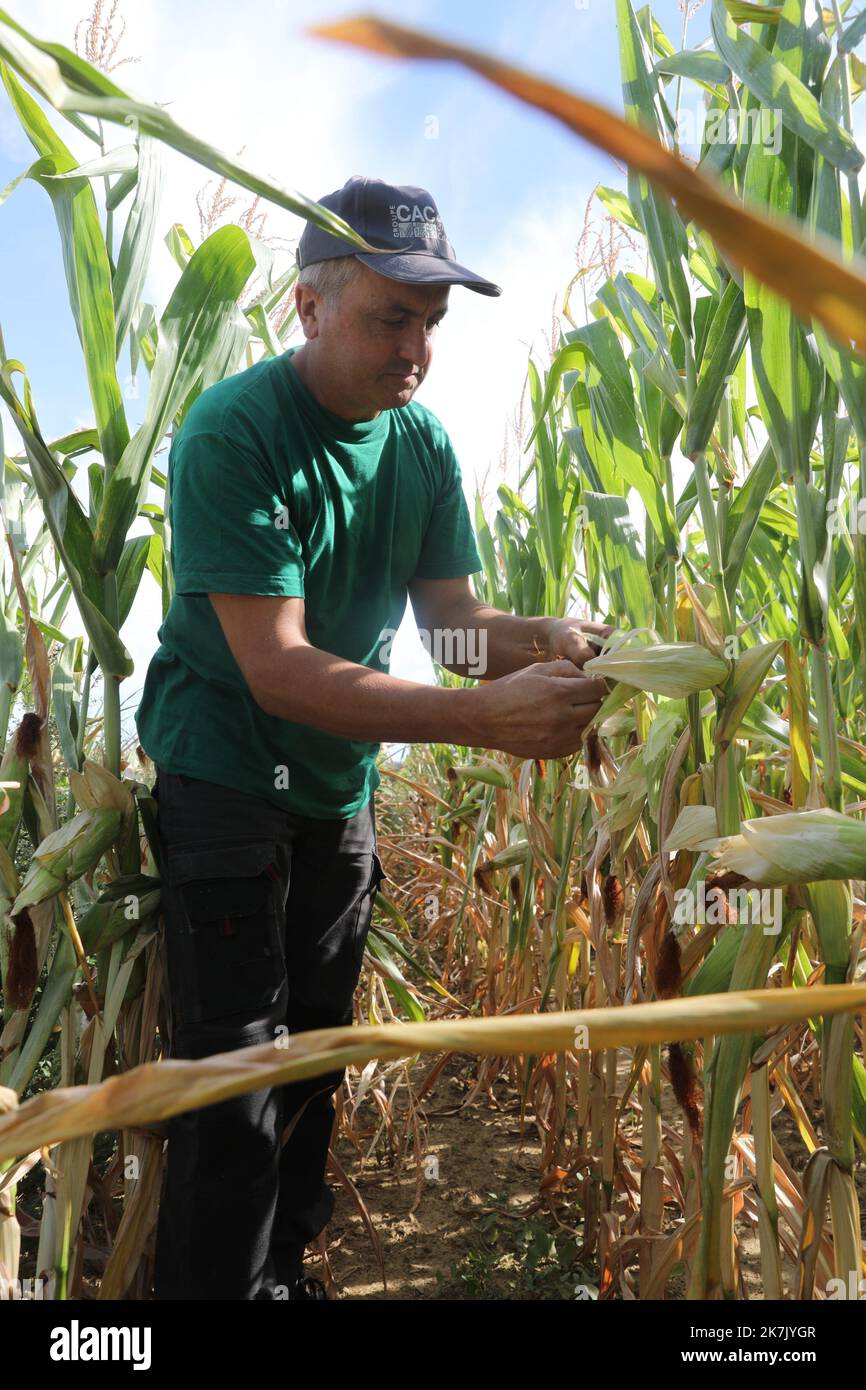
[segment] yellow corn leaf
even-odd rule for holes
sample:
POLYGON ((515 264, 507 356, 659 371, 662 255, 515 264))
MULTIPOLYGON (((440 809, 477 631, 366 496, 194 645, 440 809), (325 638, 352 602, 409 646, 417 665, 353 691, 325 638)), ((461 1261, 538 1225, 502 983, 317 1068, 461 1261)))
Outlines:
POLYGON ((745 1032, 763 1034, 796 1020, 866 1009, 866 984, 839 985, 743 991, 570 1012, 450 1020, 420 1024, 395 1024, 356 1028, 350 1026, 289 1036, 285 1049, 270 1042, 193 1061, 174 1059, 142 1065, 99 1084, 46 1091, 0 1119, 0 1160, 30 1152, 35 1148, 106 1130, 140 1126, 243 1093, 331 1072, 348 1065, 362 1066, 373 1058, 393 1060, 422 1053, 461 1052, 489 1056, 543 1054, 559 1051, 611 1049, 745 1032))

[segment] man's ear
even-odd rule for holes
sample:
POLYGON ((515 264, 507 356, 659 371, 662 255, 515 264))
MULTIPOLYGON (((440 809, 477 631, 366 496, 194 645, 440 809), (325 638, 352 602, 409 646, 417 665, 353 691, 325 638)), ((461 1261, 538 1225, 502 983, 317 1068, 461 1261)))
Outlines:
POLYGON ((295 308, 305 336, 308 340, 316 338, 319 333, 319 323, 318 319, 320 298, 315 290, 311 286, 295 284, 295 308))

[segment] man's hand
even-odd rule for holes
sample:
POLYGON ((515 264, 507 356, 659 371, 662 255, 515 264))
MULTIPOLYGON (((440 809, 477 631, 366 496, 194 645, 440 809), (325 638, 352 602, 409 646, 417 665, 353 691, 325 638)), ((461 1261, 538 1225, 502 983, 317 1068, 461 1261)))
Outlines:
POLYGON ((539 662, 500 678, 471 692, 477 698, 473 714, 472 745, 506 752, 518 757, 543 759, 569 756, 581 747, 583 730, 594 717, 608 690, 602 679, 583 676, 571 659, 548 662, 539 662))
POLYGON ((567 618, 565 619, 552 619, 548 629, 547 640, 542 649, 545 657, 549 660, 565 659, 573 662, 577 667, 582 668, 586 661, 599 654, 601 642, 612 634, 614 628, 609 625, 567 618), (593 637, 601 639, 597 645, 591 645, 587 639, 593 637))

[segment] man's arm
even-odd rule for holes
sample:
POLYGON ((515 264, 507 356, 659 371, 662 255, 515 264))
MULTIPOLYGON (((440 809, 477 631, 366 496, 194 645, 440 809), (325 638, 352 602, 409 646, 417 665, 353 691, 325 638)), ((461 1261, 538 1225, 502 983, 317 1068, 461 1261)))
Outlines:
POLYGON ((460 692, 391 677, 313 646, 306 635, 303 599, 211 593, 209 597, 224 630, 225 636, 257 703, 268 714, 347 738, 373 741, 470 742, 472 734, 465 701, 448 698, 460 692))
POLYGON ((605 624, 541 616, 521 617, 487 606, 473 596, 466 576, 448 579, 413 579, 408 586, 417 625, 430 634, 433 658, 456 674, 493 680, 536 663, 563 657, 579 665, 598 653, 586 641, 583 634, 604 638, 613 630, 605 624))
POLYGON ((305 630, 303 599, 279 596, 244 595, 213 592, 208 594, 232 653, 257 704, 270 715, 351 739, 378 742, 445 742, 474 747, 495 748, 524 757, 565 757, 580 747, 582 730, 594 715, 606 690, 603 682, 586 678, 569 661, 553 662, 478 688, 449 689, 403 680, 350 661, 312 646, 305 630))

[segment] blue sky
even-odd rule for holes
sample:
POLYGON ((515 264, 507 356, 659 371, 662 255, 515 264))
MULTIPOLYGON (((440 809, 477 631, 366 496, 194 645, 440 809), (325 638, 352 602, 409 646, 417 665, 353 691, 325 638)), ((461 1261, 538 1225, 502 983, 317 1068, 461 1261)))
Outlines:
MULTIPOLYGON (((505 264, 495 253, 520 233, 520 221, 584 196, 595 182, 618 182, 612 163, 543 114, 537 113, 459 67, 440 63, 402 63, 303 36, 308 24, 364 11, 366 5, 324 0, 252 0, 240 8, 230 0, 193 0, 182 8, 160 0, 126 0, 127 32, 118 56, 141 55, 142 62, 118 67, 114 79, 145 97, 169 103, 176 118, 212 139, 214 121, 253 165, 257 146, 271 159, 273 174, 315 198, 357 172, 431 188, 438 201, 452 242, 463 260, 502 284, 505 264), (315 98, 331 111, 319 141, 315 98), (430 115, 438 120, 438 138, 428 138, 430 115), (298 70, 303 72, 302 101, 294 94, 298 70)), ((543 0, 539 5, 453 0, 394 0, 377 5, 375 13, 490 51, 621 110, 614 0, 543 0)), ((67 310, 58 236, 46 193, 25 181, 0 215, 0 316, 9 351, 29 366, 44 428, 57 435, 87 406, 85 377, 71 318, 67 310)), ((72 46, 77 14, 85 14, 90 0, 11 0, 10 13, 38 35, 72 46)), ((31 160, 32 150, 0 89, 0 189, 31 160)), ((675 40, 681 23, 678 0, 658 0, 653 13, 675 40)), ((179 158, 176 165, 189 188, 205 182, 210 174, 179 158)), ((271 219, 293 240, 302 228, 299 220, 274 213, 271 219)), ((85 148, 61 116, 56 127, 73 148, 85 148)), ((695 37, 707 32, 703 11, 691 24, 695 37)), ((165 229, 179 214, 165 199, 165 229)), ((520 295, 520 285, 503 285, 506 296, 520 295)))
MULTIPOLYGON (((315 199, 359 172, 432 190, 459 260, 504 286, 496 301, 455 287, 431 371, 418 397, 439 415, 454 441, 470 497, 485 477, 492 489, 517 463, 507 435, 520 401, 530 351, 544 357, 555 311, 572 274, 588 196, 595 184, 623 182, 612 162, 559 126, 456 65, 390 60, 304 36, 304 26, 368 10, 368 4, 321 0, 187 0, 120 0, 128 29, 118 55, 141 58, 112 72, 115 80, 142 97, 165 103, 180 123, 315 199)), ((0 209, 0 321, 9 354, 27 364, 42 430, 50 438, 93 420, 81 356, 66 296, 56 225, 47 195, 27 180, 0 209)), ((621 110, 614 0, 539 0, 531 6, 511 0, 381 0, 374 13, 487 51, 621 110)), ((199 240, 195 194, 212 175, 171 152, 158 225, 159 238, 178 220, 199 240)), ((38 35, 73 46, 74 23, 88 12, 90 0, 6 0, 12 15, 38 35)), ((136 674, 124 685, 124 699, 134 705, 160 621, 155 588, 148 577, 123 635, 136 661, 136 674)), ((0 88, 0 189, 34 156, 0 88)), ((159 239, 146 293, 161 309, 177 277, 177 268, 159 239)), ((407 628, 394 650, 394 673, 428 680, 430 664, 407 628)), ((285 238, 290 255, 303 221, 273 208, 268 215, 267 234, 285 238)), ((653 13, 678 46, 682 19, 679 0, 657 0, 653 13)), ((59 115, 54 124, 77 154, 93 151, 59 115)), ((140 423, 145 381, 138 398, 126 387, 130 425, 140 423)), ((691 22, 689 44, 707 36, 707 6, 691 22)), ((19 452, 21 443, 5 417, 6 451, 19 452)), ((245 193, 232 217, 250 201, 245 193)))

